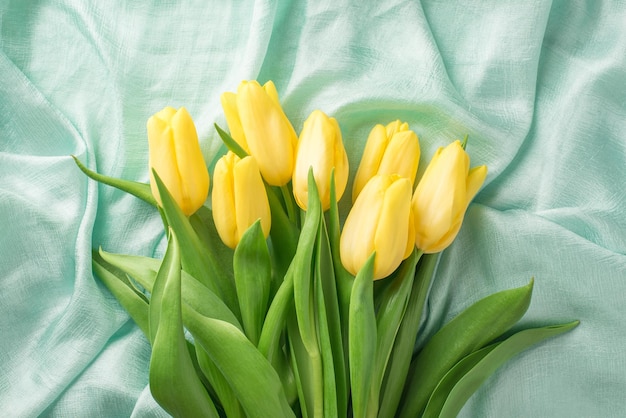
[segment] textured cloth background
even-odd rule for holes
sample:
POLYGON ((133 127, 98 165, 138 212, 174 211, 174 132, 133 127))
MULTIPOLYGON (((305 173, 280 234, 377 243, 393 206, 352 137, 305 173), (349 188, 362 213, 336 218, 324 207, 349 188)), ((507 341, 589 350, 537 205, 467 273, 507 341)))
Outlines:
POLYGON ((461 417, 622 417, 626 408, 626 336, 623 319, 626 313, 626 7, 625 1, 385 1, 235 2, 3 0, 0 11, 0 415, 10 417, 166 417, 150 395, 148 384, 149 343, 107 290, 91 274, 91 249, 102 245, 107 251, 155 256, 162 254, 165 242, 158 213, 135 198, 88 180, 69 157, 72 153, 98 172, 137 181, 148 182, 146 119, 165 106, 186 106, 196 121, 205 158, 210 162, 220 144, 212 123, 225 124, 218 97, 222 91, 234 91, 242 79, 274 80, 287 113, 298 132, 310 111, 319 108, 339 120, 354 172, 368 132, 376 124, 402 118, 420 136, 422 151, 421 173, 436 148, 468 133, 472 165, 488 164, 490 171, 486 184, 471 206, 459 237, 442 257, 432 290, 424 330, 426 336, 475 300, 499 290, 520 286, 536 277, 534 301, 519 327, 582 320, 574 331, 536 346, 503 366, 467 404, 461 417))

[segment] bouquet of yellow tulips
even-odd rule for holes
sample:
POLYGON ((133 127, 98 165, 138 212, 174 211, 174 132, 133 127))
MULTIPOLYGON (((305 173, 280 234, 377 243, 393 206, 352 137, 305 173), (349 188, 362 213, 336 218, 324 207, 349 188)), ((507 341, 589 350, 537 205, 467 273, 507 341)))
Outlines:
POLYGON ((93 179, 133 194, 159 210, 169 241, 163 259, 109 253, 101 249, 93 253, 93 269, 145 334, 152 347, 149 375, 151 393, 156 401, 174 417, 416 417, 454 417, 481 383, 503 363, 531 345, 574 328, 578 322, 510 332, 529 306, 533 283, 497 293, 476 302, 430 337, 420 348, 415 346, 421 319, 439 253, 451 244, 460 229, 466 209, 488 174, 485 166, 471 168, 465 148, 467 140, 454 142, 438 150, 415 186, 420 150, 417 135, 399 120, 372 128, 353 182, 351 208, 343 223, 337 206, 348 185, 349 163, 338 122, 317 109, 306 119, 299 137, 283 111, 274 83, 243 82, 235 93, 223 93, 221 100, 230 133, 215 125, 225 145, 210 175, 202 155, 194 123, 186 109, 165 108, 148 119, 150 185, 96 174, 76 160, 81 170, 93 179))

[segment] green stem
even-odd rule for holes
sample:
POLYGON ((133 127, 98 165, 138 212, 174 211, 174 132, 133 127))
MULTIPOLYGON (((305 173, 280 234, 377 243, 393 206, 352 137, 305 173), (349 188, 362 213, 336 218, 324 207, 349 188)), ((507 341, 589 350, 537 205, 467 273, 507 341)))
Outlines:
POLYGON ((296 225, 300 225, 297 212, 295 207, 295 203, 292 196, 292 193, 288 185, 284 185, 279 187, 280 188, 285 205, 289 219, 296 225))

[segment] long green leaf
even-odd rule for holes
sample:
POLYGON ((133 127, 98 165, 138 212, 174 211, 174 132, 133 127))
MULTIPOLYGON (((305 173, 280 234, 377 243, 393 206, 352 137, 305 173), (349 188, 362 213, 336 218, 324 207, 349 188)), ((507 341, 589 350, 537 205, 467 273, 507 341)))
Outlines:
MULTIPOLYGON (((350 299, 354 278, 343 266, 340 256, 340 235, 341 231, 338 206, 336 196, 336 192, 333 169, 331 173, 330 198, 330 207, 328 213, 328 234, 334 271, 340 318, 343 343, 344 359, 344 375, 346 380, 345 385, 347 392, 350 386, 349 351, 348 337, 349 327, 349 311, 350 299)), ((339 410, 343 410, 341 406, 339 410)))
POLYGON ((142 295, 138 293, 122 274, 118 274, 114 269, 103 260, 94 255, 92 263, 94 271, 105 285, 129 314, 145 335, 149 337, 149 321, 148 304, 146 298, 142 295))
POLYGON ((373 366, 376 354, 376 319, 373 298, 373 270, 375 253, 373 253, 358 273, 355 279, 350 300, 349 323, 349 336, 350 377, 352 392, 352 401, 353 417, 358 418, 376 416, 376 410, 368 410, 368 401, 373 374, 373 366))
POLYGON ((443 377, 460 359, 482 347, 505 332, 521 318, 529 306, 532 293, 533 280, 525 286, 496 293, 486 297, 472 305, 439 330, 428 342, 412 364, 409 377, 404 387, 408 388, 419 387, 419 391, 408 396, 404 396, 404 403, 400 412, 400 417, 414 417, 422 414, 429 398, 438 383, 443 377))
POLYGON ((212 210, 205 206, 201 206, 194 214, 189 217, 190 224, 206 248, 210 253, 215 255, 215 260, 218 265, 220 270, 225 272, 227 276, 233 276, 233 261, 234 251, 222 242, 215 226, 212 210))
POLYGON ((324 390, 325 416, 346 416, 348 403, 348 382, 345 363, 341 319, 332 257, 326 225, 323 217, 322 217, 318 234, 316 257, 316 296, 318 308, 318 315, 321 352, 324 369, 324 390), (334 405, 334 409, 328 409, 325 405, 334 405))
POLYGON ((248 417, 290 417, 294 415, 288 403, 277 373, 266 359, 240 330, 227 322, 205 317, 188 306, 183 305, 183 315, 185 323, 194 337, 203 347, 229 383, 248 417))
POLYGON ((147 203, 157 207, 156 201, 152 194, 150 185, 148 184, 137 182, 120 179, 103 175, 89 169, 76 157, 73 154, 72 157, 80 170, 90 178, 104 184, 111 186, 135 196, 147 203))
MULTIPOLYGON (((242 331, 243 329, 238 320, 226 305, 222 301, 219 297, 188 273, 182 270, 182 298, 184 303, 189 305, 203 315, 213 318, 223 320, 232 324, 242 331)), ((134 279, 145 289, 149 292, 153 291, 154 282, 162 261, 154 258, 121 254, 115 254, 100 250, 100 255, 102 259, 119 269, 134 279)))
POLYGON ((431 395, 422 417, 423 418, 438 418, 449 394, 460 379, 464 376, 500 344, 499 342, 487 346, 472 353, 460 360, 444 377, 439 383, 431 395))
POLYGON ((189 354, 183 328, 181 301, 181 275, 180 252, 175 234, 170 231, 170 239, 167 251, 155 282, 150 307, 150 332, 153 342, 149 376, 151 393, 156 401, 167 411, 175 417, 187 417, 196 416, 219 417, 217 411, 197 374, 189 354))
POLYGON ((271 218, 270 241, 271 245, 270 252, 272 257, 274 270, 272 295, 279 288, 288 270, 291 265, 297 248, 300 231, 291 221, 287 215, 279 199, 271 187, 266 186, 266 190, 270 207, 271 218))
MULTIPOLYGON (((313 296, 315 303, 315 317, 317 325, 320 354, 322 363, 323 391, 324 412, 323 416, 338 416, 337 387, 335 373, 334 352, 334 348, 330 333, 331 323, 334 319, 330 310, 332 303, 327 306, 326 292, 323 287, 328 287, 332 283, 332 291, 335 292, 332 265, 330 265, 330 254, 326 256, 326 252, 322 250, 324 238, 327 242, 326 234, 322 235, 322 230, 325 230, 322 219, 317 237, 316 252, 314 258, 315 267, 314 269, 313 296)), ((338 312, 336 319, 338 319, 338 312)))
POLYGON ((249 155, 247 153, 231 136, 215 123, 214 126, 223 142, 227 147, 231 151, 237 155, 238 157, 242 159, 249 155))
POLYGON ((179 238, 182 247, 181 256, 183 269, 197 279, 214 293, 219 296, 235 315, 240 319, 240 312, 237 300, 235 287, 233 278, 220 268, 213 253, 207 249, 193 229, 188 219, 182 212, 161 180, 157 173, 153 170, 153 174, 160 194, 163 209, 169 225, 179 238))
POLYGON ((302 341, 296 318, 293 315, 287 318, 287 337, 289 344, 289 355, 291 359, 292 369, 294 373, 299 402, 300 410, 303 418, 314 418, 318 416, 323 412, 320 407, 316 412, 314 407, 315 395, 314 390, 316 386, 312 383, 314 379, 309 355, 302 341))
POLYGON ((533 345, 577 327, 580 321, 574 321, 569 323, 525 330, 518 332, 500 343, 489 352, 471 369, 461 376, 455 376, 455 366, 439 385, 443 384, 443 391, 447 390, 446 379, 456 380, 440 411, 433 411, 433 415, 424 415, 433 417, 452 418, 456 417, 466 402, 480 386, 485 381, 501 366, 511 358, 533 345))
POLYGON ((397 274, 385 289, 381 297, 381 302, 376 314, 377 342, 376 355, 370 398, 368 409, 379 410, 379 397, 384 375, 397 333, 406 310, 415 276, 416 265, 422 253, 415 249, 410 256, 402 262, 397 274))
POLYGON ((313 265, 314 251, 322 213, 318 192, 311 168, 308 179, 308 208, 294 259, 294 300, 295 310, 300 336, 308 355, 307 363, 311 370, 310 376, 311 380, 302 384, 312 388, 313 399, 308 399, 307 404, 315 417, 322 415, 324 406, 323 395, 323 368, 317 331, 318 325, 315 315, 314 284, 313 265))
POLYGON ((261 227, 260 219, 245 231, 235 251, 234 258, 234 276, 244 329, 247 336, 256 346, 258 343, 267 310, 271 283, 271 261, 266 241, 261 227))
POLYGON ((196 341, 195 350, 199 368, 210 384, 213 391, 225 413, 226 417, 231 418, 245 418, 245 414, 235 394, 230 385, 208 354, 200 344, 196 341))
POLYGON ((439 254, 426 254, 420 260, 405 313, 401 322, 385 372, 381 393, 379 411, 379 417, 390 417, 395 416, 401 397, 410 365, 425 303, 432 278, 439 258, 439 254))

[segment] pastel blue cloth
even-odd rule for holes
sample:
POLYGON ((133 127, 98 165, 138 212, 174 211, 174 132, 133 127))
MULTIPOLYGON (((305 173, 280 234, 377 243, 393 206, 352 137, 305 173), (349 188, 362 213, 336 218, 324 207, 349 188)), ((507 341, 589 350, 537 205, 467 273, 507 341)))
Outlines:
POLYGON ((165 106, 186 106, 196 121, 205 158, 210 162, 220 144, 212 123, 225 124, 218 96, 225 91, 234 91, 242 79, 275 80, 285 110, 299 132, 306 115, 318 108, 339 119, 354 172, 367 135, 374 124, 403 119, 419 134, 422 150, 421 173, 435 149, 469 133, 472 165, 487 164, 490 170, 486 185, 471 206, 459 237, 442 257, 431 292, 423 335, 428 335, 475 300, 499 290, 525 285, 533 275, 536 280, 532 304, 520 327, 582 320, 578 329, 527 350, 500 369, 464 407, 462 417, 620 417, 626 409, 626 334, 623 321, 626 311, 626 9, 625 1, 502 1, 274 2, 153 2, 45 0, 34 2, 5 0, 0 6, 0 413, 4 417, 167 417, 150 396, 148 381, 149 343, 91 270, 91 249, 100 247, 113 252, 160 256, 166 244, 158 214, 137 199, 87 179, 75 166, 71 153, 102 174, 148 182, 146 119, 165 106))

